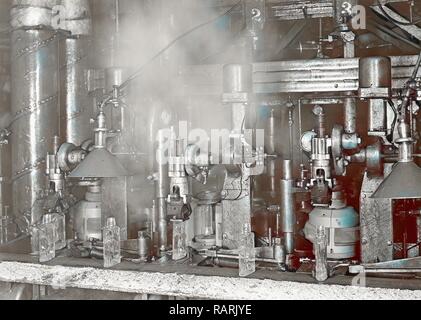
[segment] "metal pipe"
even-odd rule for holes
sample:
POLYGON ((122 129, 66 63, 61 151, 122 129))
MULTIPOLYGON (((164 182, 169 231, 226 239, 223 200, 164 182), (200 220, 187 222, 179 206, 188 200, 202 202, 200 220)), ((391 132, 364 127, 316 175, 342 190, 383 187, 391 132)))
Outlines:
POLYGON ((282 231, 284 235, 284 239, 286 250, 288 254, 292 254, 294 251, 294 231, 296 220, 294 209, 294 198, 293 191, 294 185, 292 160, 283 160, 283 176, 280 184, 281 202, 280 206, 281 210, 282 227, 282 231))
MULTIPOLYGON (((266 129, 265 131, 266 135, 265 139, 266 145, 266 153, 270 155, 278 156, 278 151, 276 147, 276 137, 277 139, 276 131, 277 133, 276 126, 276 121, 279 120, 275 115, 274 109, 272 109, 270 115, 267 120, 266 129)), ((270 180, 270 192, 275 193, 277 189, 276 184, 276 163, 277 163, 275 158, 270 158, 267 162, 267 174, 270 180)))
POLYGON ((323 108, 321 108, 321 112, 317 115, 317 129, 318 137, 321 138, 325 138, 326 136, 326 116, 324 111, 323 108))
POLYGON ((93 115, 92 103, 85 82, 85 73, 88 67, 88 58, 89 38, 84 36, 76 37, 72 37, 64 38, 60 47, 61 60, 61 64, 60 68, 62 88, 60 97, 61 101, 62 113, 61 121, 62 137, 65 137, 66 142, 79 146, 85 141, 92 138, 92 132, 90 120, 93 115))
POLYGON ((52 149, 54 137, 59 134, 58 129, 59 118, 58 105, 58 46, 57 41, 59 37, 56 31, 46 29, 32 29, 30 24, 27 28, 17 29, 12 32, 11 39, 11 92, 12 122, 11 128, 12 134, 11 138, 12 152, 12 172, 14 215, 22 232, 28 232, 28 226, 38 220, 41 214, 40 209, 34 206, 36 201, 47 188, 47 180, 45 174, 45 160, 48 153, 52 149))
POLYGON ((63 38, 60 44, 60 54, 59 58, 61 83, 60 97, 61 115, 60 123, 61 135, 65 142, 72 143, 78 146, 88 139, 92 138, 92 130, 90 120, 93 116, 92 102, 89 96, 85 73, 88 68, 88 56, 90 49, 90 38, 92 27, 92 23, 90 15, 90 6, 88 0, 61 0, 64 7, 65 20, 63 26, 68 32, 67 36, 63 38))
POLYGON ((246 125, 247 115, 250 108, 248 106, 249 100, 249 96, 253 91, 253 79, 252 64, 230 64, 224 66, 223 73, 223 89, 226 96, 224 99, 228 102, 232 109, 232 130, 237 133, 242 132, 246 125))
POLYGON ((159 135, 158 142, 158 146, 157 157, 158 155, 157 164, 158 168, 157 179, 155 183, 156 202, 158 215, 158 243, 160 251, 166 251, 168 244, 167 226, 168 222, 167 217, 167 200, 169 193, 169 172, 168 159, 165 159, 165 138, 162 131, 157 134, 159 135))
POLYGON ((350 134, 356 133, 357 128, 356 127, 356 102, 355 98, 346 98, 344 102, 345 114, 345 124, 344 129, 345 133, 350 134))
POLYGON ((387 123, 386 125, 387 119, 387 115, 386 102, 382 99, 370 99, 369 102, 368 131, 371 133, 382 132, 386 132, 387 123))

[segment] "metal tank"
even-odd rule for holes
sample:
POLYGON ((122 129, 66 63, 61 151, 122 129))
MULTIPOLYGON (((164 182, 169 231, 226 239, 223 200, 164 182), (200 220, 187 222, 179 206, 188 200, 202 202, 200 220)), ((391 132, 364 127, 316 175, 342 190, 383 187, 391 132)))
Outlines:
POLYGON ((11 25, 15 28, 11 34, 11 106, 12 116, 11 135, 13 202, 13 210, 16 221, 22 231, 27 232, 29 225, 37 221, 41 214, 40 210, 35 208, 36 200, 42 198, 44 191, 48 188, 45 173, 45 160, 47 153, 52 149, 54 136, 58 135, 59 111, 58 102, 58 41, 59 37, 58 33, 47 26, 39 27, 39 22, 46 23, 51 15, 51 8, 55 1, 36 1, 32 7, 30 1, 21 1, 15 0, 11 12, 11 25), (39 13, 43 12, 45 16, 39 13))
POLYGON ((359 239, 359 217, 355 210, 351 207, 346 205, 344 200, 344 196, 342 192, 334 191, 332 197, 332 204, 328 207, 317 207, 310 213, 308 221, 304 229, 306 239, 313 243, 315 242, 317 229, 321 226, 325 228, 328 233, 327 254, 327 259, 348 259, 353 258, 356 254, 356 246, 359 239))

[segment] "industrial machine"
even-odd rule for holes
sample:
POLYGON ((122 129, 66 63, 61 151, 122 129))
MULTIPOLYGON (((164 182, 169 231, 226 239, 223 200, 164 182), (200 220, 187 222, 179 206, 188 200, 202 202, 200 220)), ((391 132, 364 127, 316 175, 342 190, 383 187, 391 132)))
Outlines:
POLYGON ((168 265, 208 269, 217 266, 227 270, 245 267, 242 263, 252 261, 258 271, 297 276, 297 281, 334 281, 338 275, 351 279, 360 274, 393 278, 404 273, 414 287, 421 269, 421 185, 419 115, 421 103, 421 0, 186 0, 13 0, 1 2, 0 34, 0 260, 37 259, 46 248, 42 241, 48 214, 64 217, 65 245, 55 246, 55 261, 85 265, 104 259, 107 243, 103 231, 109 221, 120 230, 122 264, 161 268, 168 265), (245 252, 244 232, 253 233, 254 246, 245 252))

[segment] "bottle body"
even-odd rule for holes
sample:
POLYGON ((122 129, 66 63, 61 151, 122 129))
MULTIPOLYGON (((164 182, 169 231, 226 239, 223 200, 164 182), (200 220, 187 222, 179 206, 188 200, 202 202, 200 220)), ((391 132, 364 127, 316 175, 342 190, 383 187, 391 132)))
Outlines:
POLYGON ((316 263, 314 275, 315 279, 320 282, 326 281, 328 278, 327 250, 328 241, 326 233, 326 228, 320 225, 317 230, 316 237, 314 244, 314 252, 316 259, 316 263))
POLYGON ((173 220, 173 244, 172 259, 176 261, 179 260, 184 259, 187 255, 186 241, 185 224, 183 220, 173 220))
POLYGON ((243 226, 243 230, 240 241, 239 254, 239 277, 246 277, 252 274, 256 271, 255 245, 254 235, 251 231, 251 227, 249 223, 243 226))
POLYGON ((120 228, 117 226, 114 218, 109 218, 106 225, 103 230, 104 264, 104 268, 110 268, 121 263, 121 258, 120 235, 120 228))
POLYGON ((53 214, 47 214, 43 216, 41 224, 39 225, 37 234, 39 246, 39 262, 42 263, 50 261, 55 258, 56 244, 56 237, 57 239, 56 230, 56 222, 53 214))
POLYGON ((65 214, 60 212, 59 212, 55 214, 56 232, 56 250, 60 250, 65 248, 67 246, 66 235, 66 229, 65 214))

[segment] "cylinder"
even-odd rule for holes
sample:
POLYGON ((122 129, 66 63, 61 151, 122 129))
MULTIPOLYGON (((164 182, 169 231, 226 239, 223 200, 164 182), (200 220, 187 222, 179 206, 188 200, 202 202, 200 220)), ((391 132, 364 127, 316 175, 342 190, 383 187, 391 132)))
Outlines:
POLYGON ((116 20, 115 13, 116 13, 115 6, 115 0, 92 0, 92 16, 96 17, 93 21, 93 38, 96 58, 93 62, 95 68, 100 68, 105 69, 112 65, 116 65, 116 49, 115 24, 116 20))
POLYGON ((144 231, 140 231, 138 234, 138 252, 140 259, 145 260, 147 260, 150 254, 151 246, 151 240, 148 234, 144 231))
POLYGON ((215 222, 214 215, 214 210, 213 205, 204 204, 202 205, 198 205, 195 211, 194 218, 194 223, 195 235, 198 240, 201 237, 208 237, 214 235, 215 231, 215 227, 214 226, 215 222))
POLYGON ((65 38, 61 41, 60 50, 60 71, 62 87, 60 94, 62 112, 61 127, 65 132, 62 132, 62 137, 65 137, 66 142, 79 146, 86 140, 93 138, 93 132, 91 126, 90 120, 93 116, 93 111, 92 102, 89 96, 88 89, 85 80, 85 74, 88 67, 89 38, 85 37, 72 37, 65 38))
POLYGON ((22 231, 28 231, 27 226, 39 220, 41 207, 35 206, 36 200, 42 196, 48 185, 45 173, 45 162, 47 154, 52 150, 54 137, 58 135, 59 112, 58 103, 58 36, 56 32, 45 29, 20 29, 12 32, 11 41, 11 98, 12 120, 11 132, 13 200, 13 208, 15 219, 22 231))
POLYGON ((102 222, 103 210, 101 188, 98 184, 98 186, 90 186, 88 191, 85 195, 85 200, 78 202, 78 204, 71 208, 71 213, 73 217, 73 230, 78 240, 86 241, 92 238, 98 239, 102 240, 102 222))
POLYGON ((319 138, 325 138, 326 136, 326 116, 323 110, 317 117, 317 124, 318 128, 317 131, 319 138))
POLYGON ((61 121, 62 137, 66 137, 66 142, 74 144, 78 146, 87 140, 93 138, 90 121, 93 116, 93 109, 86 82, 86 72, 89 66, 88 56, 90 51, 91 45, 90 37, 91 31, 90 6, 88 0, 62 0, 61 5, 64 6, 62 28, 70 32, 69 36, 63 39, 60 46, 60 63, 61 85, 60 99, 62 120, 61 121))
POLYGON ((344 123, 345 124, 344 129, 345 133, 350 134, 356 133, 356 104, 356 100, 353 98, 346 98, 344 102, 344 111, 345 116, 344 123))
POLYGON ((52 25, 53 19, 52 8, 58 4, 58 0, 13 0, 11 9, 10 14, 10 24, 13 29, 32 27, 40 26, 44 26, 48 27, 52 25))
POLYGON ((12 190, 10 181, 11 177, 10 178, 12 164, 11 161, 11 148, 10 144, 0 144, 0 217, 9 218, 8 215, 12 213, 8 211, 10 207, 11 209, 12 203, 12 190))
POLYGON ((215 206, 215 232, 216 246, 218 247, 222 247, 223 245, 223 227, 222 229, 223 223, 223 210, 221 205, 220 204, 215 206))
POLYGON ((391 88, 392 84, 391 65, 391 59, 388 57, 367 57, 365 58, 360 58, 359 69, 360 88, 367 88, 371 89, 382 88, 391 88))
POLYGON ((385 132, 387 129, 387 113, 386 102, 382 99, 370 99, 369 102, 368 125, 368 130, 370 133, 381 132, 385 132))
POLYGON ((285 264, 286 260, 285 251, 284 246, 283 246, 280 238, 275 238, 274 241, 273 247, 274 253, 274 257, 275 261, 279 264, 285 264))
POLYGON ((230 64, 224 66, 223 73, 223 85, 224 93, 248 93, 253 91, 252 66, 251 64, 230 64))
POLYGON ((167 232, 168 228, 167 213, 167 198, 169 194, 170 187, 169 186, 169 182, 168 161, 165 157, 165 138, 163 135, 163 131, 159 131, 159 141, 158 150, 156 154, 158 158, 156 166, 158 170, 157 179, 155 182, 155 191, 156 201, 158 216, 158 237, 159 247, 161 251, 166 251, 168 244, 168 237, 167 232))
POLYGON ((252 127, 252 112, 250 112, 251 107, 249 104, 249 96, 253 91, 253 81, 252 76, 253 72, 253 68, 251 64, 229 64, 224 66, 223 71, 223 91, 224 93, 223 98, 224 102, 231 107, 231 131, 238 133, 244 130, 243 129, 252 127))
POLYGON ((283 160, 283 177, 280 184, 281 202, 280 206, 281 208, 282 230, 284 237, 285 246, 287 254, 292 254, 294 251, 294 232, 296 220, 294 209, 294 196, 293 191, 294 185, 292 164, 292 160, 283 160))
POLYGON ((64 13, 63 20, 60 20, 60 29, 62 29, 70 32, 72 36, 89 36, 92 32, 92 23, 91 18, 90 5, 89 0, 61 0, 61 4, 64 8, 63 12, 60 12, 60 14, 64 13))

